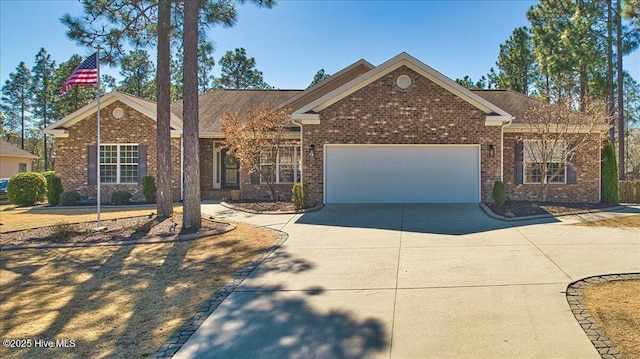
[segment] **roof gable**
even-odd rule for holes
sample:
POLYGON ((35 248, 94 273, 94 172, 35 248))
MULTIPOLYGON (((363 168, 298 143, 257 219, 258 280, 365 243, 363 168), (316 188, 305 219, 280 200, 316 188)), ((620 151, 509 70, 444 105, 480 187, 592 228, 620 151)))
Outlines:
POLYGON ((406 53, 407 52, 403 52, 366 73, 345 84, 297 110, 292 115, 293 119, 304 120, 319 120, 318 112, 377 80, 383 76, 403 66, 405 66, 411 69, 484 112, 488 115, 487 120, 496 120, 499 122, 506 122, 511 120, 511 114, 479 96, 406 53))
POLYGON ((296 111, 302 107, 354 79, 366 73, 374 68, 374 66, 365 60, 361 59, 332 75, 320 82, 308 88, 279 105, 278 108, 286 107, 290 107, 292 111, 296 111))
MULTIPOLYGON (((156 103, 117 91, 113 91, 100 98, 100 106, 103 108, 117 101, 119 101, 150 118, 157 121, 156 111, 157 107, 156 103)), ((68 128, 85 119, 89 116, 97 112, 97 100, 79 109, 46 127, 42 132, 56 136, 65 136, 68 128)), ((172 130, 177 131, 182 131, 182 122, 179 117, 172 113, 171 114, 170 122, 172 130)))
POLYGON ((18 147, 4 140, 0 140, 0 156, 5 157, 11 157, 30 158, 34 159, 39 157, 35 155, 18 147))

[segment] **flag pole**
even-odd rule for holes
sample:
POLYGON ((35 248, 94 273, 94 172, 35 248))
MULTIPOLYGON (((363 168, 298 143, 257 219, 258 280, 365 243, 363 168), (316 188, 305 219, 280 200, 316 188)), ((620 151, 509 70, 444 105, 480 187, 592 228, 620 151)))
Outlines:
POLYGON ((101 223, 100 219, 101 211, 101 183, 100 166, 101 160, 100 155, 101 133, 101 123, 100 92, 100 51, 101 47, 97 46, 96 64, 97 74, 96 90, 97 104, 97 144, 96 148, 97 154, 96 158, 97 160, 97 164, 96 168, 97 174, 97 218, 96 229, 99 230, 101 229, 101 223))

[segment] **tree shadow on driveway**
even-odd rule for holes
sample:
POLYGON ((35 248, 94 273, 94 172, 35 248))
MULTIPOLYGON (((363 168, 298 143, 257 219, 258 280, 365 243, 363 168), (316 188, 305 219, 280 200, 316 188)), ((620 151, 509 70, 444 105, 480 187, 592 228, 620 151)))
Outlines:
POLYGON ((514 222, 507 222, 494 219, 485 214, 477 204, 355 204, 353 205, 326 205, 321 210, 304 214, 295 223, 300 224, 393 230, 408 232, 450 235, 464 235, 491 231, 527 225, 560 222, 554 217, 514 222))
POLYGON ((382 321, 374 317, 358 318, 348 310, 336 309, 332 302, 331 293, 326 293, 320 288, 308 291, 286 291, 282 286, 274 286, 267 288, 261 286, 258 291, 251 291, 251 288, 244 287, 242 292, 234 292, 225 300, 191 338, 174 358, 359 358, 375 356, 388 352, 390 335, 382 321), (330 309, 318 309, 318 303, 330 309), (313 297, 325 297, 313 300, 313 297))

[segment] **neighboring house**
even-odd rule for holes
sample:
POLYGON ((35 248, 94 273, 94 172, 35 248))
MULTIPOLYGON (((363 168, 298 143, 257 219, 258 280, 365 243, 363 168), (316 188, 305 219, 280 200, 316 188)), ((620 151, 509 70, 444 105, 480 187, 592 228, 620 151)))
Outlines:
MULTIPOLYGON (((507 186, 509 198, 515 200, 538 200, 540 177, 528 165, 519 134, 526 130, 522 119, 527 108, 540 102, 510 90, 468 90, 406 53, 402 53, 376 67, 362 59, 307 90, 214 90, 199 97, 201 183, 203 198, 227 197, 229 189, 240 189, 244 198, 261 199, 270 193, 257 177, 239 169, 236 159, 224 149, 224 136, 219 127, 221 116, 228 110, 243 110, 252 105, 274 104, 291 109, 294 126, 288 134, 295 145, 282 148, 278 160, 264 166, 276 166, 278 191, 284 199, 290 197, 291 185, 299 180, 307 185, 313 202, 334 203, 474 203, 491 200, 492 187, 496 180, 503 180, 507 186)), ((146 174, 156 176, 155 146, 156 124, 155 103, 113 91, 102 98, 102 155, 101 166, 104 200, 115 190, 128 190, 141 199, 140 179, 146 174)), ((88 197, 95 197, 96 104, 92 103, 49 126, 43 131, 56 137, 56 173, 61 176, 65 190, 76 190, 88 197)), ((580 152, 570 167, 549 186, 548 200, 596 202, 600 200, 600 147, 594 146, 580 152)), ((181 170, 182 102, 172 103, 172 177, 174 200, 181 196, 181 170)))
POLYGON ((4 140, 0 140, 0 178, 8 178, 17 173, 26 172, 30 172, 32 167, 32 161, 38 157, 4 140))

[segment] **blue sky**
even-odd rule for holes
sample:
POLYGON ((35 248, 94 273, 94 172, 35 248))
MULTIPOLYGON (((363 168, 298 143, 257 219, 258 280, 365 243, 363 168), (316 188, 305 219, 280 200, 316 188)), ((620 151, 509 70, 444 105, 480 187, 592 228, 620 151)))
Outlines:
MULTIPOLYGON (((232 28, 217 27, 208 30, 209 38, 214 40, 216 62, 226 51, 243 46, 249 56, 256 57, 258 69, 262 71, 266 82, 275 87, 286 89, 307 87, 316 72, 323 67, 327 73, 334 73, 362 58, 376 65, 404 51, 453 79, 468 75, 476 80, 495 65, 500 45, 510 36, 514 28, 527 25, 526 12, 536 1, 494 1, 482 0, 450 1, 293 1, 282 0, 272 9, 259 9, 251 5, 240 6, 238 24, 232 28)), ((74 0, 44 0, 36 1, 0 0, 0 78, 2 85, 21 60, 30 68, 39 49, 43 46, 58 63, 68 60, 72 54, 88 55, 93 50, 79 47, 66 37, 64 28, 58 19, 65 13, 79 15, 82 11, 81 3, 74 0)), ((640 81, 640 55, 637 51, 625 59, 625 68, 640 81)), ((118 69, 103 67, 102 72, 118 77, 118 69)), ((213 72, 220 72, 217 65, 213 72)))

